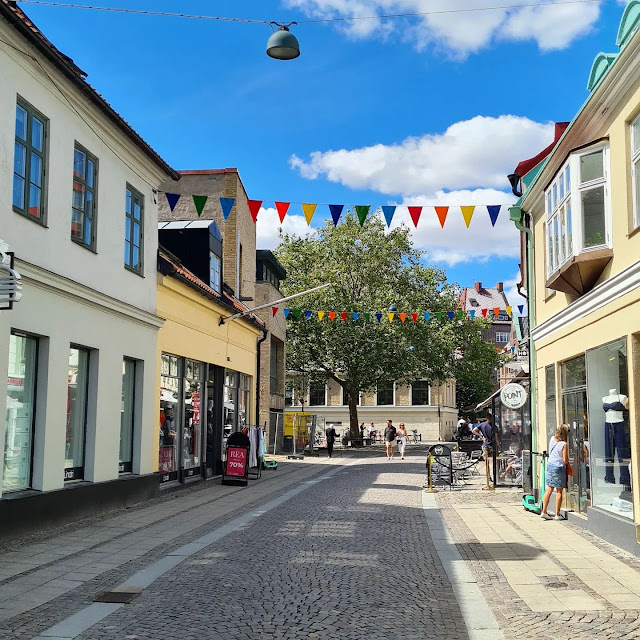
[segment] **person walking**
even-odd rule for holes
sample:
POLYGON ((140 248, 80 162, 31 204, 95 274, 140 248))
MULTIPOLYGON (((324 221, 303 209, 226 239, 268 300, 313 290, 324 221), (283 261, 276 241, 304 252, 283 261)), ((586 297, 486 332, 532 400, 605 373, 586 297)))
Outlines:
POLYGON ((574 475, 569 463, 567 442, 568 440, 569 426, 563 423, 556 431, 555 436, 550 439, 549 446, 549 455, 546 466, 546 488, 543 500, 541 517, 546 520, 563 520, 564 518, 560 515, 560 511, 562 503, 563 491, 567 486, 568 475, 574 475), (556 494, 556 509, 554 517, 547 513, 548 504, 555 488, 556 494))
POLYGON ((331 426, 326 429, 325 435, 326 434, 327 449, 328 453, 328 457, 331 458, 332 456, 335 440, 337 437, 337 433, 334 427, 331 426))
POLYGON ((398 428, 397 435, 397 439, 400 457, 401 457, 401 460, 404 460, 405 449, 406 447, 408 435, 406 430, 405 423, 400 423, 398 428))
POLYGON ((394 447, 397 433, 396 428, 392 425, 392 420, 388 420, 387 423, 384 434, 386 447, 387 460, 392 460, 394 453, 394 447))

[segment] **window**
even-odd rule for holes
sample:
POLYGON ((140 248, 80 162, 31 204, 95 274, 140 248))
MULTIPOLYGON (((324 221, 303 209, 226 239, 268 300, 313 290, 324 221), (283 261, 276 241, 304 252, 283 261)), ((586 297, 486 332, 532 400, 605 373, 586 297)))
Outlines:
MULTIPOLYGON (((349 395, 347 391, 343 388, 342 387, 343 405, 348 406, 349 402, 349 395)), ((358 394, 358 398, 356 403, 359 407, 360 403, 360 394, 358 394)))
POLYGON ((322 406, 326 405, 326 386, 324 381, 314 381, 309 386, 309 406, 322 406))
POLYGON ((631 125, 631 153, 632 175, 633 194, 634 214, 634 227, 640 226, 640 116, 635 119, 631 125))
POLYGON ((238 399, 238 410, 239 428, 243 428, 246 426, 251 426, 251 391, 252 379, 250 375, 240 374, 240 383, 238 399))
POLYGON ((545 403, 546 409, 546 417, 547 437, 550 438, 550 436, 554 434, 558 426, 557 421, 556 394, 556 380, 555 365, 548 365, 545 369, 545 387, 546 399, 545 403))
POLYGON ((283 370, 283 362, 284 346, 283 342, 272 336, 270 344, 270 393, 273 394, 281 393, 280 386, 278 382, 278 372, 283 370))
POLYGON ((219 256, 212 252, 210 252, 210 260, 209 264, 210 268, 210 287, 219 293, 221 292, 221 260, 219 256))
POLYGON ((97 173, 97 159, 77 145, 74 152, 72 213, 71 232, 72 240, 92 250, 95 250, 96 215, 97 173))
POLYGON ((184 420, 182 434, 182 466, 185 472, 185 478, 198 474, 201 460, 200 449, 201 451, 202 417, 201 405, 202 399, 202 384, 204 373, 204 364, 186 358, 185 365, 185 378, 183 382, 184 420))
POLYGON ((284 402, 285 406, 293 406, 294 402, 294 393, 293 384, 291 380, 286 380, 285 385, 285 400, 284 402))
POLYGON ((126 358, 123 360, 122 373, 121 419, 120 432, 119 465, 119 473, 132 472, 133 447, 135 416, 135 391, 136 369, 136 361, 126 358))
POLYGON ((163 482, 177 479, 177 466, 178 416, 180 405, 180 394, 181 360, 172 355, 162 354, 161 359, 161 374, 160 407, 159 417, 160 423, 159 464, 158 468, 163 482))
POLYGON ((411 395, 412 405, 430 405, 429 396, 430 386, 428 381, 416 381, 412 384, 411 395))
POLYGON ((18 99, 16 110, 15 147, 13 183, 13 210, 44 225, 46 171, 47 119, 30 106, 18 99))
POLYGON ((125 239, 124 248, 124 263, 127 268, 137 273, 142 274, 143 267, 142 242, 144 207, 144 198, 140 193, 131 187, 127 185, 126 192, 125 239))
POLYGON ((601 147, 573 154, 548 188, 545 195, 546 219, 545 227, 546 245, 546 268, 548 277, 561 267, 576 253, 603 248, 609 245, 609 215, 607 175, 608 155, 608 147, 601 147))
POLYGON ((36 374, 38 341, 34 338, 11 333, 9 345, 9 362, 7 384, 6 426, 4 452, 3 477, 2 489, 6 492, 23 490, 31 487, 32 451, 36 393, 36 374))
POLYGON ((376 400, 376 404, 380 406, 381 405, 394 405, 394 382, 386 382, 381 384, 377 386, 376 400))
POLYGON ((87 419, 88 377, 89 363, 89 350, 71 346, 69 354, 68 383, 67 416, 65 456, 65 468, 64 477, 65 481, 82 479, 84 475, 84 468, 85 446, 87 419))
POLYGON ((510 339, 510 334, 507 332, 496 332, 495 336, 495 342, 499 344, 508 343, 510 339))

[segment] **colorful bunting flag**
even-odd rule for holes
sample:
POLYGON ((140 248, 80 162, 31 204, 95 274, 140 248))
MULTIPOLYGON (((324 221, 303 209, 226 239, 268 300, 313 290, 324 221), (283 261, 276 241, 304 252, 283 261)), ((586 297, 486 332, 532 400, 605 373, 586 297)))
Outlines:
POLYGON ((228 218, 235 203, 235 198, 230 198, 222 197, 219 198, 221 207, 223 212, 224 219, 226 222, 228 218))
POLYGON ((522 315, 524 311, 524 305, 518 305, 518 309, 521 316, 522 315))
POLYGON ((277 308, 279 307, 272 307, 272 317, 275 317, 279 309, 277 308))
POLYGON ((286 320, 288 318, 290 314, 291 310, 287 308, 286 307, 283 311, 286 320))
POLYGON ((409 206, 408 208, 410 215, 415 227, 417 228, 418 222, 420 218, 422 211, 422 207, 420 206, 409 206))
POLYGON ((392 322, 395 315, 395 313, 393 312, 388 312, 387 315, 389 323, 391 323, 392 322))
POLYGON ((304 214, 307 223, 309 227, 317 206, 317 204, 307 203, 302 205, 302 207, 304 214))
POLYGON ((293 312, 294 319, 298 320, 300 318, 301 314, 301 310, 297 309, 296 308, 293 312))
POLYGON ((512 315, 512 307, 510 306, 506 306, 506 312, 509 317, 513 316, 512 315))
POLYGON ((461 206, 461 211, 467 228, 469 228, 470 223, 476 206, 461 206))
POLYGON ((370 205, 356 205, 355 207, 358 218, 361 226, 363 226, 370 209, 370 205))
POLYGON ((331 204, 330 203, 329 207, 333 222, 336 227, 343 210, 344 206, 345 205, 331 204))
POLYGON ((329 311, 329 318, 331 322, 333 322, 336 316, 336 312, 331 311, 330 313, 329 311))
POLYGON ((416 323, 418 318, 418 313, 412 313, 411 316, 414 323, 416 323))
POLYGON ((382 313, 376 313, 375 316, 377 320, 378 323, 380 323, 382 318, 382 313))
POLYGON ((368 322, 370 319, 370 314, 368 313, 364 313, 364 318, 365 322, 368 322))
POLYGON ((355 312, 351 314, 355 323, 359 318, 360 314, 356 312, 355 312))
POLYGON ((494 205, 492 206, 488 206, 486 207, 491 221, 494 228, 501 209, 501 205, 494 205))
POLYGON ((452 321, 454 317, 454 313, 453 311, 450 311, 446 312, 448 317, 450 321, 452 321))
POLYGON ((259 212, 262 205, 262 201, 254 200, 247 200, 247 202, 250 212, 252 218, 254 222, 257 222, 257 217, 259 212))
POLYGON ((312 311, 308 310, 309 311, 305 311, 305 316, 308 321, 312 316, 312 311))
POLYGON ((192 196, 197 213, 198 217, 200 217, 209 196, 194 195, 192 196))
POLYGON ((342 319, 342 320, 346 322, 348 315, 346 312, 341 312, 340 315, 342 319))
POLYGON ((486 318, 487 314, 487 309, 482 309, 481 312, 483 317, 486 318))
POLYGON ((172 213, 174 209, 181 196, 180 194, 169 193, 165 193, 166 198, 168 202, 170 209, 172 213))
POLYGON ((498 307, 493 309, 493 313, 496 318, 500 315, 500 308, 498 307))
POLYGON ((322 321, 323 317, 324 317, 325 313, 324 311, 319 311, 318 314, 318 321, 322 321))
POLYGON ((423 314, 425 322, 428 323, 430 320, 431 313, 429 312, 424 312, 423 314))
POLYGON ((442 317, 442 313, 440 312, 436 312, 435 314, 438 321, 441 321, 442 317))
POLYGON ((435 209, 437 215, 440 222, 442 228, 444 228, 445 223, 447 216, 449 208, 448 206, 436 206, 435 209))
POLYGON ((400 318, 400 319, 403 324, 405 323, 407 314, 405 313, 400 313, 398 314, 400 318))
POLYGON ((383 213, 388 227, 390 227, 394 214, 395 214, 396 206, 392 205, 382 206, 383 213))
POLYGON ((456 315, 457 315, 458 318, 463 318, 464 316, 464 311, 460 310, 458 310, 456 315))
POLYGON ((474 320, 475 318, 475 310, 470 310, 469 313, 471 319, 474 320))
POLYGON ((275 205, 281 222, 282 224, 290 206, 290 202, 274 202, 275 205))

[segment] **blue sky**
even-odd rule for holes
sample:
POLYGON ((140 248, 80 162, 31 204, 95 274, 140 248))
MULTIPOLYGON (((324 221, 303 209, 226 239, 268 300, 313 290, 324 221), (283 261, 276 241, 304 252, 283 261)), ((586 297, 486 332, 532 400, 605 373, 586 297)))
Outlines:
MULTIPOLYGON (((615 51, 615 35, 625 3, 614 0, 569 5, 427 16, 420 18, 332 24, 302 24, 292 28, 300 40, 302 56, 286 63, 269 59, 264 52, 269 26, 120 14, 21 4, 50 40, 86 71, 91 82, 169 163, 177 169, 237 167, 251 198, 264 199, 267 210, 259 214, 259 245, 272 246, 277 226, 272 200, 356 204, 509 204, 506 176, 520 160, 534 155, 551 141, 551 122, 571 119, 587 97, 586 84, 592 61, 599 51, 615 51)), ((504 207, 495 230, 482 207, 466 230, 458 210, 453 209, 442 231, 431 208, 424 211, 414 239, 433 261, 447 269, 450 279, 466 285, 514 280, 518 262, 518 240, 504 207)), ((242 0, 94 0, 91 4, 163 11, 290 21, 321 17, 337 17, 512 4, 531 4, 525 0, 242 0)), ((305 231, 300 206, 292 205, 285 229, 305 231)), ((319 207, 313 224, 329 217, 327 207, 319 207)), ((398 220, 409 220, 404 207, 397 213, 398 220)))

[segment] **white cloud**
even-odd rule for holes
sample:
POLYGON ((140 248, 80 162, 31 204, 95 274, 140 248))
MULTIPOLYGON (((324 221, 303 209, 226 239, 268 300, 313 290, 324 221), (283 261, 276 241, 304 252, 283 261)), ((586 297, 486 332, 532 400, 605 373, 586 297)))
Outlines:
POLYGON ((288 213, 284 219, 284 223, 280 222, 279 216, 275 208, 261 208, 257 217, 256 230, 256 241, 257 249, 274 249, 279 244, 279 232, 282 227, 283 233, 293 234, 302 237, 314 232, 313 228, 308 227, 305 216, 288 213))
POLYGON ((519 271, 510 279, 504 281, 504 291, 510 305, 515 309, 522 304, 524 315, 527 315, 527 300, 518 293, 517 284, 521 278, 519 271))
POLYGON ((337 28, 354 38, 378 38, 394 33, 411 42, 419 51, 430 45, 445 49, 457 57, 463 57, 488 46, 498 39, 515 41, 528 40, 536 42, 541 50, 563 49, 589 31, 598 20, 602 0, 591 3, 569 4, 556 7, 551 6, 531 7, 517 6, 510 9, 497 9, 465 12, 443 13, 457 9, 477 9, 497 5, 518 5, 531 4, 531 0, 511 0, 507 3, 491 2, 484 0, 457 0, 453 6, 450 0, 283 0, 287 6, 294 7, 315 18, 370 16, 389 14, 430 12, 430 14, 403 19, 386 19, 358 20, 336 23, 337 28))
POLYGON ((479 116, 453 124, 443 133, 408 138, 398 144, 388 145, 379 144, 354 150, 320 151, 311 152, 308 162, 292 154, 289 165, 298 171, 303 178, 316 179, 322 176, 332 182, 337 182, 354 189, 371 189, 381 193, 411 195, 428 193, 443 189, 459 189, 479 187, 505 188, 507 176, 520 160, 533 156, 549 144, 553 138, 553 123, 537 123, 527 118, 510 115, 504 115, 497 117, 479 116))

